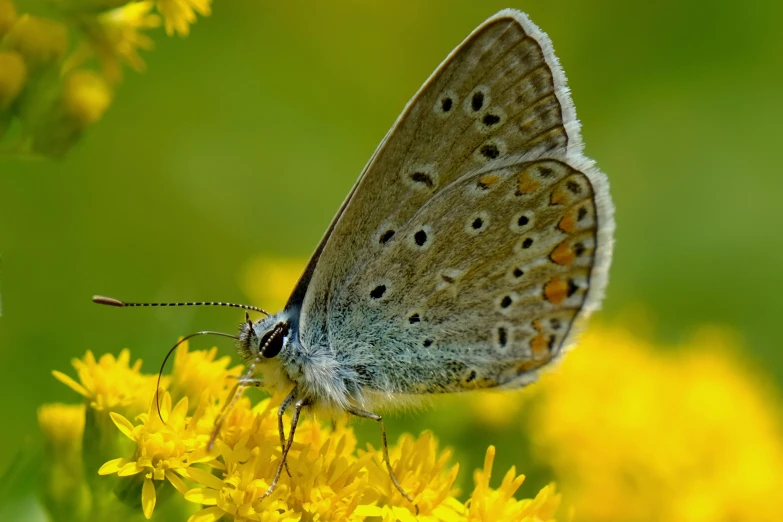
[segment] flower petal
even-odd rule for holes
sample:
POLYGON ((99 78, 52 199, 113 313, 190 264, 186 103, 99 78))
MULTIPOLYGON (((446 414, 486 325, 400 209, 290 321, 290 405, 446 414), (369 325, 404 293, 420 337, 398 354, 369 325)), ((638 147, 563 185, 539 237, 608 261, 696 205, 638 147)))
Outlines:
POLYGON ((132 440, 135 440, 133 434, 134 427, 132 423, 123 416, 119 414, 114 412, 110 412, 110 416, 112 420, 120 431, 132 440))
POLYGON ((222 518, 225 513, 222 509, 213 506, 202 510, 196 513, 189 518, 187 522, 214 522, 222 518))
POLYGON ((174 487, 184 496, 188 490, 188 487, 181 478, 170 470, 165 470, 165 476, 174 487))
POLYGON ((150 519, 153 513, 156 501, 156 493, 154 483, 149 479, 145 479, 142 491, 142 507, 145 518, 150 519))
POLYGON ((217 505, 218 491, 208 488, 196 488, 186 492, 185 495, 185 499, 192 502, 204 505, 217 505))
POLYGON ((105 463, 99 468, 98 473, 100 475, 106 475, 110 474, 117 473, 128 463, 128 459, 122 458, 118 458, 109 461, 105 463))
POLYGON ((208 472, 198 468, 191 467, 184 469, 177 469, 176 471, 181 475, 196 482, 213 489, 218 490, 222 489, 223 485, 224 485, 222 480, 208 472))
POLYGON ((83 387, 83 386, 67 375, 61 372, 55 370, 51 372, 55 378, 81 395, 85 397, 91 396, 90 392, 83 387))
POLYGON ((143 472, 146 468, 143 466, 139 466, 138 462, 132 461, 124 465, 118 472, 118 476, 124 477, 127 476, 131 476, 143 472))

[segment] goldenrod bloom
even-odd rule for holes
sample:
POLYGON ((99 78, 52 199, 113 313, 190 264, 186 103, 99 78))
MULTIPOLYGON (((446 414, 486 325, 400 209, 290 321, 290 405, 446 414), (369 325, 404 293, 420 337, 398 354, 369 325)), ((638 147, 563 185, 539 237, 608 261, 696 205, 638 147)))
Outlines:
POLYGON ((0 51, 0 111, 7 109, 20 93, 27 78, 27 68, 24 62, 23 56, 16 52, 0 51))
MULTIPOLYGON (((87 398, 87 419, 108 413, 117 435, 134 444, 131 448, 109 442, 90 449, 84 457, 87 463, 92 452, 112 453, 96 470, 102 481, 115 474, 119 483, 106 488, 92 484, 92 515, 109 513, 118 506, 106 506, 108 492, 121 490, 124 501, 136 505, 140 496, 143 515, 150 519, 161 496, 162 488, 179 492, 180 502, 190 501, 203 507, 190 518, 190 522, 213 522, 223 518, 246 521, 363 520, 455 522, 466 520, 471 509, 457 499, 454 486, 459 466, 449 463, 451 451, 439 451, 434 436, 427 432, 417 438, 406 435, 390 450, 393 466, 404 488, 412 494, 421 514, 416 519, 415 508, 392 486, 380 452, 370 447, 367 452, 357 450, 356 436, 342 419, 331 430, 307 415, 301 419, 287 461, 291 477, 284 473, 274 493, 260 501, 272 481, 282 455, 278 433, 277 410, 282 397, 266 398, 253 407, 247 397, 229 402, 230 410, 222 412, 228 398, 226 389, 234 383, 239 368, 229 368, 227 358, 217 358, 215 350, 189 352, 186 345, 177 352, 172 375, 161 382, 181 397, 173 408, 170 390, 161 392, 161 414, 165 422, 158 417, 153 388, 148 385, 157 376, 140 374, 140 361, 130 366, 130 354, 124 349, 118 358, 105 354, 97 362, 90 351, 82 360, 74 360, 80 383, 56 371, 54 376, 87 398), (221 427, 211 453, 207 447, 218 418, 221 427), (143 399, 147 404, 143 411, 138 406, 143 399)), ((474 491, 470 506, 491 506, 492 512, 535 515, 546 521, 556 503, 551 488, 545 488, 535 500, 517 501, 512 498, 519 479, 507 486, 506 481, 497 492, 485 486, 474 491)), ((63 498, 49 505, 54 512, 66 502, 63 498)), ((522 517, 507 520, 532 520, 522 517)))
POLYGON ((111 417, 117 427, 123 434, 136 443, 136 452, 134 456, 117 458, 105 463, 97 472, 101 475, 117 473, 121 478, 144 473, 141 502, 145 517, 149 519, 152 515, 156 502, 156 488, 153 482, 167 480, 183 495, 188 489, 179 475, 188 476, 187 470, 191 465, 212 460, 207 450, 209 434, 198 431, 198 417, 203 414, 203 408, 198 408, 192 419, 187 417, 188 407, 188 397, 181 398, 172 411, 170 395, 166 392, 163 396, 160 407, 162 419, 158 416, 157 406, 154 399, 148 412, 139 416, 140 424, 136 426, 120 414, 112 413, 111 417))
POLYGON ((24 57, 27 65, 31 69, 37 69, 47 65, 55 64, 64 56, 68 42, 67 30, 64 25, 53 20, 31 16, 27 13, 18 18, 8 31, 3 41, 3 46, 7 49, 16 51, 24 57))
POLYGON ((76 70, 69 74, 65 80, 63 94, 63 106, 68 119, 74 121, 76 128, 83 128, 97 122, 106 110, 112 99, 112 92, 103 78, 96 73, 86 70, 76 70))
POLYGON ((525 479, 524 475, 516 476, 514 466, 507 472, 498 490, 493 490, 489 485, 495 454, 495 446, 491 446, 487 449, 483 470, 477 471, 475 475, 475 488, 468 503, 468 520, 472 522, 514 521, 519 522, 547 522, 555 520, 555 515, 560 503, 560 495, 556 494, 554 485, 550 485, 542 489, 535 499, 515 500, 514 495, 525 479))
POLYGON ((52 372, 53 376, 87 399, 90 408, 100 412, 121 412, 130 415, 136 415, 144 410, 155 390, 155 377, 139 373, 142 361, 137 359, 130 367, 130 351, 124 348, 117 359, 111 354, 103 354, 97 362, 91 351, 87 351, 83 360, 77 359, 72 360, 72 364, 77 371, 80 382, 56 370, 52 372))
POLYGON ((189 25, 196 22, 196 13, 206 16, 211 15, 211 0, 156 0, 157 8, 164 18, 166 32, 170 37, 175 32, 181 36, 186 36, 189 32, 189 25))
POLYGON ((780 404, 759 373, 748 369, 737 356, 740 344, 730 333, 714 328, 704 329, 682 346, 660 348, 625 330, 595 327, 584 335, 579 347, 567 356, 561 368, 541 380, 526 403, 526 428, 535 446, 533 453, 554 470, 567 502, 572 503, 579 518, 600 522, 621 520, 678 522, 751 521, 758 522, 779 520, 783 509, 783 435, 780 404))

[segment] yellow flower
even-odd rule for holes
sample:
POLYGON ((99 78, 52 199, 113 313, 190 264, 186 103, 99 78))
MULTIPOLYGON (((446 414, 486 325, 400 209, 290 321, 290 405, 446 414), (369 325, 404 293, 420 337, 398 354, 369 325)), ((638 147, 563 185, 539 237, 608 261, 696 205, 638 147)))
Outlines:
POLYGON ((84 360, 74 359, 71 363, 77 371, 80 383, 56 370, 52 372, 53 376, 87 399, 89 406, 93 409, 101 412, 118 411, 133 415, 144 410, 155 390, 155 377, 140 374, 141 360, 138 360, 130 367, 130 351, 124 348, 117 359, 111 354, 103 354, 97 362, 91 351, 87 351, 84 360))
POLYGON ((27 77, 27 69, 21 54, 14 52, 0 51, 0 110, 7 109, 20 93, 27 77))
POLYGON ((503 521, 508 522, 546 522, 555 520, 555 515, 560 503, 560 495, 556 494, 554 485, 550 485, 542 489, 534 499, 516 500, 513 496, 524 481, 524 475, 516 476, 514 466, 507 472, 499 488, 495 490, 489 487, 495 452, 494 446, 490 446, 487 451, 483 470, 476 471, 474 479, 476 486, 468 503, 468 521, 485 522, 503 521))
POLYGON ((222 479, 206 471, 195 468, 189 470, 188 477, 205 487, 192 489, 185 494, 186 500, 207 506, 189 518, 189 522, 213 522, 226 515, 234 516, 235 520, 273 522, 280 521, 292 522, 301 519, 301 514, 296 515, 284 500, 289 494, 287 485, 282 484, 268 497, 262 501, 258 499, 268 490, 269 480, 261 477, 273 477, 277 464, 277 459, 272 459, 270 454, 260 448, 254 448, 245 462, 233 461, 229 463, 227 471, 222 479))
POLYGON ((46 438, 45 467, 42 478, 43 494, 44 503, 51 513, 56 514, 55 520, 86 520, 91 504, 91 492, 84 479, 82 460, 82 443, 85 424, 85 405, 45 404, 38 409, 38 419, 39 425, 46 438))
POLYGON ((86 70, 77 70, 70 73, 65 80, 63 94, 63 106, 67 115, 81 128, 86 127, 98 121, 106 110, 112 99, 112 92, 103 78, 94 72, 86 70))
POLYGON ((137 71, 143 71, 146 65, 137 51, 141 50, 151 50, 154 46, 153 40, 142 31, 160 27, 161 20, 159 16, 150 12, 155 5, 151 0, 131 3, 105 12, 94 18, 87 18, 83 20, 86 41, 69 61, 77 64, 94 52, 101 61, 104 74, 111 83, 119 82, 122 76, 120 62, 124 62, 137 71))
MULTIPOLYGON (((446 450, 438 454, 437 443, 431 432, 425 432, 417 439, 405 434, 398 444, 390 449, 390 456, 395 473, 403 489, 410 494, 419 510, 418 521, 459 521, 465 508, 456 500, 454 486, 459 469, 459 464, 448 467, 452 451, 446 450)), ((381 516, 384 521, 414 521, 415 507, 399 493, 391 482, 381 451, 373 451, 373 464, 370 468, 370 482, 379 495, 381 507, 364 507, 359 511, 366 516, 381 516)))
POLYGON ((3 43, 4 48, 19 52, 25 59, 26 63, 30 69, 34 69, 59 62, 66 51, 68 40, 66 27, 60 23, 48 19, 35 17, 25 14, 18 18, 5 36, 3 43))
POLYGON ((189 25, 196 22, 196 13, 206 16, 211 15, 211 0, 156 0, 157 8, 164 18, 166 32, 170 37, 175 32, 182 36, 186 36, 189 32, 189 25))
POLYGON ((16 10, 13 4, 10 0, 0 0, 0 39, 4 36, 13 25, 15 23, 17 16, 16 10))
POLYGON ((55 453, 59 454, 77 449, 80 454, 85 422, 85 404, 73 405, 55 403, 42 405, 37 412, 39 426, 46 437, 47 442, 55 453))
POLYGON ((252 301, 272 312, 282 309, 286 303, 295 285, 305 268, 306 260, 297 258, 289 259, 258 258, 248 263, 244 269, 241 284, 246 294, 250 296, 252 301))
POLYGON ((168 481, 183 495, 188 489, 180 475, 188 477, 188 468, 193 464, 207 462, 213 459, 206 450, 209 434, 198 431, 198 416, 204 413, 200 407, 192 419, 187 417, 188 400, 185 396, 171 410, 171 397, 166 391, 161 402, 161 414, 165 422, 159 418, 155 401, 153 400, 147 413, 139 416, 141 423, 137 427, 120 414, 112 413, 111 417, 118 429, 125 435, 136 443, 136 452, 132 458, 116 458, 105 463, 97 472, 101 475, 117 473, 121 478, 144 473, 141 501, 144 515, 149 519, 152 515, 156 502, 156 488, 153 481, 168 481))
POLYGON ((634 520, 639 521, 778 521, 783 508, 783 440, 779 403, 759 373, 746 369, 737 356, 739 343, 723 330, 704 329, 684 346, 662 349, 624 330, 595 327, 585 335, 578 349, 570 353, 559 370, 544 377, 528 403, 530 410, 527 427, 535 447, 533 452, 554 469, 566 498, 582 519, 598 521, 634 520))
POLYGON ((242 371, 242 367, 238 366, 228 369, 231 359, 227 355, 216 360, 217 351, 215 347, 206 351, 194 351, 190 352, 188 342, 184 342, 178 346, 175 354, 170 382, 168 389, 176 401, 181 397, 187 397, 192 405, 197 405, 201 396, 205 391, 209 398, 224 400, 229 390, 233 385, 232 378, 236 379, 242 371))

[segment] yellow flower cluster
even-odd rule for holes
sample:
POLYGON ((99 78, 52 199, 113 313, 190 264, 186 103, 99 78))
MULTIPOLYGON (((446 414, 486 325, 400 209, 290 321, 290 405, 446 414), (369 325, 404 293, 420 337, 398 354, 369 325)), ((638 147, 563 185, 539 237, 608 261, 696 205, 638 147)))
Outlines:
POLYGON ((779 399, 759 372, 742 363, 741 344, 732 333, 716 328, 703 328, 682 346, 658 346, 625 329, 594 326, 581 337, 579 344, 556 371, 544 376, 539 383, 520 393, 477 396, 470 400, 475 414, 493 425, 521 424, 533 447, 532 454, 553 471, 568 505, 573 506, 580 519, 599 522, 616 520, 690 522, 750 521, 761 522, 780 520, 783 504, 783 432, 779 399))
MULTIPOLYGON (((114 493, 129 509, 139 509, 149 520, 168 496, 178 500, 166 504, 166 519, 210 522, 219 520, 263 521, 496 521, 553 522, 560 498, 552 485, 545 488, 534 499, 518 500, 513 497, 525 477, 509 471, 498 488, 489 487, 495 448, 489 447, 483 470, 476 473, 476 488, 465 503, 458 500, 455 485, 459 465, 450 464, 450 451, 440 451, 431 432, 418 437, 404 436, 390 449, 392 464, 403 488, 412 495, 420 514, 392 485, 380 450, 370 446, 358 448, 354 432, 341 418, 331 428, 323 425, 314 417, 301 420, 287 461, 290 477, 284 473, 276 491, 262 500, 281 458, 276 411, 282 397, 264 398, 254 406, 246 396, 239 399, 225 415, 212 450, 208 448, 216 420, 222 413, 241 368, 231 367, 227 357, 217 358, 216 351, 190 351, 184 342, 177 350, 172 374, 162 380, 159 417, 155 398, 155 376, 140 373, 140 361, 133 363, 125 350, 117 358, 106 354, 97 360, 89 351, 84 358, 73 361, 79 379, 73 379, 60 372, 53 375, 85 398, 84 407, 46 406, 39 415, 42 428, 54 447, 79 446, 59 469, 75 466, 73 453, 84 442, 87 495, 46 494, 46 504, 53 513, 69 513, 61 520, 95 520, 118 509, 105 499, 114 493), (55 414, 66 407, 67 414, 55 414)), ((46 491, 59 492, 57 480, 63 480, 63 473, 52 474, 46 491)), ((82 482, 71 480, 69 488, 82 487, 82 482)))
POLYGON ((84 130, 98 121, 112 101, 115 86, 122 79, 122 63, 141 71, 145 65, 137 51, 152 49, 153 41, 144 31, 161 26, 161 14, 168 34, 187 35, 190 25, 196 21, 196 13, 206 16, 210 14, 210 0, 65 0, 47 3, 56 20, 19 13, 11 0, 0 0, 0 146, 0 152, 22 155, 62 156, 74 145, 84 130))

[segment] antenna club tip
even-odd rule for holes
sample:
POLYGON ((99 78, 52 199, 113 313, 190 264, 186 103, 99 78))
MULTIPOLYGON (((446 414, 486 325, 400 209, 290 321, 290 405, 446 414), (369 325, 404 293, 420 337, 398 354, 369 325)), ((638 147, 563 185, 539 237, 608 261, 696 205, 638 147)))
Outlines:
POLYGON ((92 301, 97 304, 100 304, 117 307, 124 307, 125 305, 123 302, 113 298, 102 296, 97 295, 92 297, 92 301))

